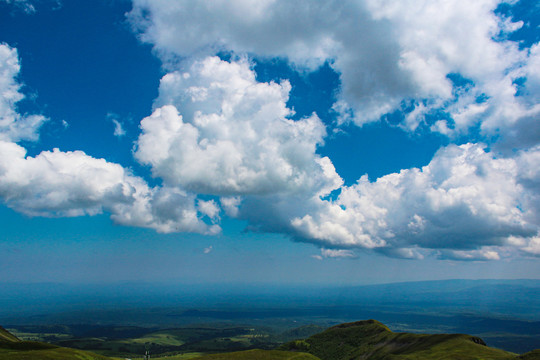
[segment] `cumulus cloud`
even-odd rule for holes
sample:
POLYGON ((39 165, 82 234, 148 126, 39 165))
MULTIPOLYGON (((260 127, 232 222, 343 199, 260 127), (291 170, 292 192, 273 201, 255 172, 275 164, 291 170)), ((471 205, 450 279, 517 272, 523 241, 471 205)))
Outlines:
POLYGON ((180 1, 156 1, 136 0, 129 18, 142 33, 143 40, 154 44, 156 49, 166 58, 171 55, 190 56, 212 55, 222 50, 230 50, 240 53, 252 53, 258 56, 284 56, 299 66, 313 69, 329 60, 342 75, 343 95, 347 101, 352 96, 357 104, 361 104, 362 111, 357 118, 372 120, 393 107, 412 88, 407 76, 400 76, 399 51, 386 24, 373 19, 363 4, 351 1, 330 1, 314 3, 307 1, 261 1, 256 3, 215 1, 202 1, 195 3, 180 1), (199 24, 205 24, 202 30, 199 24))
POLYGON ((132 175, 119 165, 91 157, 80 151, 62 152, 57 149, 45 151, 34 157, 27 157, 25 149, 14 143, 0 141, 0 195, 7 205, 30 216, 69 216, 92 215, 108 211, 116 222, 121 224, 153 228, 161 232, 171 232, 184 231, 216 234, 220 230, 218 225, 209 226, 200 219, 195 204, 195 196, 184 193, 174 189, 162 188, 151 188, 140 178, 132 175))
MULTIPOLYGON (((340 74, 341 90, 334 108, 341 113, 341 122, 350 120, 360 125, 378 120, 383 114, 402 109, 403 102, 415 104, 401 127, 413 131, 421 127, 453 137, 465 134, 472 128, 480 127, 485 136, 494 136, 501 128, 520 136, 532 136, 521 130, 531 117, 538 119, 540 109, 537 104, 540 93, 537 83, 538 44, 529 49, 522 49, 505 35, 520 28, 524 23, 499 16, 494 12, 502 0, 481 0, 473 2, 421 1, 327 1, 314 3, 309 1, 260 1, 255 4, 242 1, 198 1, 134 0, 130 19, 141 34, 141 39, 152 44, 164 59, 211 55, 225 50, 261 57, 285 57, 298 66, 313 69, 327 61, 340 74), (428 114, 447 113, 447 119, 428 120, 428 114), (516 84, 519 79, 527 79, 523 85, 526 90, 519 93, 516 84)), ((540 137, 534 136, 534 143, 540 141, 540 137)))
POLYGON ((111 201, 112 203, 126 201, 140 184, 136 184, 135 179, 128 177, 121 166, 109 163, 102 159, 94 159, 79 151, 73 152, 62 152, 57 149, 40 153, 37 157, 26 157, 26 150, 15 143, 0 142, 0 151, 2 155, 0 162, 0 192, 8 205, 28 215, 41 215, 74 216, 86 214, 95 214, 100 212, 105 201, 111 201))
MULTIPOLYGON (((227 62, 215 57, 208 57, 200 61, 195 61, 186 72, 174 72, 166 75, 161 79, 160 92, 154 113, 141 121, 141 134, 138 139, 135 156, 140 162, 150 165, 154 176, 162 178, 167 185, 180 187, 196 193, 200 193, 225 196, 278 194, 296 192, 318 192, 325 194, 340 186, 342 182, 329 159, 316 155, 316 147, 321 145, 326 134, 325 126, 316 115, 296 121, 289 119, 291 112, 286 105, 290 88, 289 82, 265 83, 255 81, 255 74, 247 61, 227 62)), ((229 210, 233 208, 231 200, 222 200, 229 210)))
POLYGON ((339 197, 334 201, 319 201, 317 210, 292 220, 292 225, 298 230, 298 236, 308 239, 315 239, 318 243, 345 248, 380 248, 383 253, 393 249, 399 249, 404 257, 419 257, 414 253, 422 249, 447 249, 440 257, 466 260, 471 259, 498 259, 497 249, 486 247, 513 245, 507 240, 512 236, 528 237, 536 234, 539 226, 538 220, 537 183, 535 179, 539 153, 537 149, 523 152, 516 158, 496 158, 479 145, 467 144, 461 146, 451 145, 440 150, 429 164, 421 169, 415 168, 387 175, 371 183, 365 175, 355 185, 342 188, 339 197))

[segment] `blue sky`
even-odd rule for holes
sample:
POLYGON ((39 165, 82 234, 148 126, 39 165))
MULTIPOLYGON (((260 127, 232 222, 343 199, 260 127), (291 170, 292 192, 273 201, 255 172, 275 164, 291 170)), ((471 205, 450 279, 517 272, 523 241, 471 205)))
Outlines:
POLYGON ((537 278, 540 273, 540 83, 539 6, 533 1, 423 2, 325 1, 321 3, 276 1, 98 1, 0 0, 0 253, 0 279, 19 282, 171 281, 189 283, 267 283, 352 284, 456 278, 537 278))

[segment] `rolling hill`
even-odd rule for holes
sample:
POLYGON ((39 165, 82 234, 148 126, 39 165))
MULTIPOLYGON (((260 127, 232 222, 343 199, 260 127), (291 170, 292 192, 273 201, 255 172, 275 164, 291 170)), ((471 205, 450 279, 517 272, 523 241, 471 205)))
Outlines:
MULTIPOLYGON (((437 334, 431 335, 393 332, 385 325, 375 320, 366 320, 337 325, 304 339, 291 341, 274 350, 265 350, 255 349, 233 352, 209 354, 200 356, 193 354, 188 358, 203 360, 351 360, 355 359, 378 360, 422 360, 426 359, 448 360, 452 359, 469 360, 540 360, 540 349, 521 355, 489 347, 479 337, 462 334, 437 334)), ((11 360, 112 360, 112 358, 85 351, 62 347, 40 342, 22 341, 0 326, 0 359, 11 360)), ((154 359, 188 359, 184 355, 168 353, 154 359)), ((162 336, 159 341, 167 341, 168 337, 162 336)))

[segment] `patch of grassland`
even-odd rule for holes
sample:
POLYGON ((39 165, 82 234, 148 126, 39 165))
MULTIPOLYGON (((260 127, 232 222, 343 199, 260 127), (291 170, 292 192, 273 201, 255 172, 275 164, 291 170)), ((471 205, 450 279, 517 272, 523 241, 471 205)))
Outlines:
POLYGON ((143 344, 150 343, 159 345, 180 346, 186 343, 179 337, 173 334, 166 332, 154 332, 156 333, 151 333, 142 337, 131 339, 123 341, 126 343, 134 343, 143 344))

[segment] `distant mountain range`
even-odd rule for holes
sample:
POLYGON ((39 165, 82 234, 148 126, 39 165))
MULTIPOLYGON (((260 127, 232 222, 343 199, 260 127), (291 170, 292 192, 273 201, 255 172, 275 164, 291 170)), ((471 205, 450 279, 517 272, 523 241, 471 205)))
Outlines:
POLYGON ((4 317, 45 313, 50 314, 60 311, 73 311, 79 309, 87 309, 97 304, 102 309, 106 303, 115 308, 132 307, 154 307, 171 306, 194 307, 198 308, 217 305, 240 308, 267 308, 277 306, 324 306, 330 303, 335 306, 346 306, 359 304, 399 306, 430 308, 444 307, 463 310, 486 311, 512 315, 521 315, 527 319, 540 321, 540 280, 457 280, 450 280, 410 282, 357 286, 242 284, 217 284, 195 285, 191 284, 127 282, 123 283, 102 284, 31 283, 27 284, 0 282, 0 321, 5 322, 4 317))

